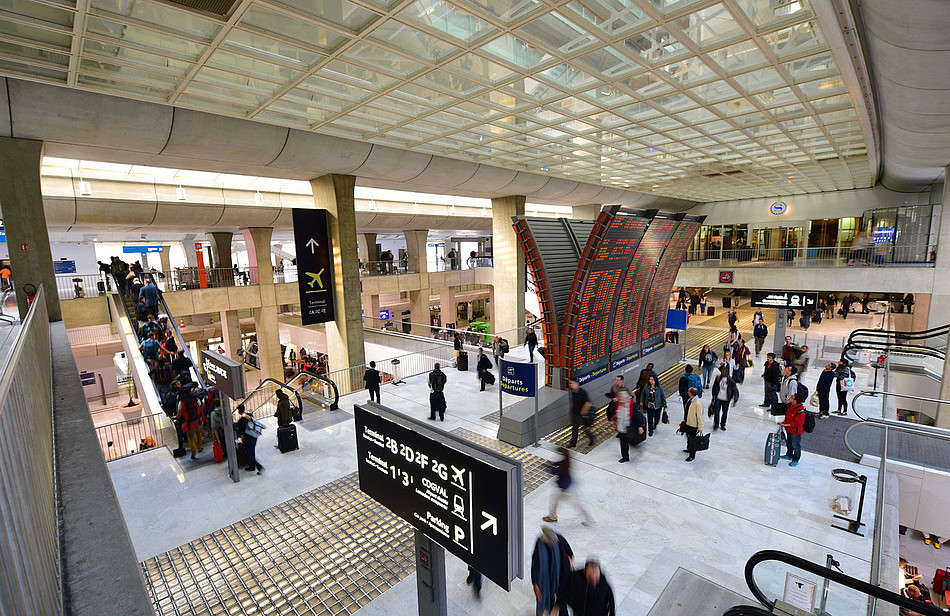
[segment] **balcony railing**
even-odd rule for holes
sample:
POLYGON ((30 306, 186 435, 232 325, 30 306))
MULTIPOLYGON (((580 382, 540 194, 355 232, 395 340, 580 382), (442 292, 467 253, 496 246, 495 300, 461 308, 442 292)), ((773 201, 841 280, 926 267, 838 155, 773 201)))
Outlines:
POLYGON ((904 245, 876 244, 867 248, 832 247, 784 248, 766 248, 757 246, 748 248, 738 248, 719 250, 689 250, 684 266, 702 267, 716 265, 746 265, 800 267, 817 267, 866 266, 880 267, 895 266, 933 266, 934 250, 931 245, 904 245))
MULTIPOLYGON (((151 279, 164 292, 203 288, 214 288, 240 286, 256 284, 257 279, 256 268, 179 268, 165 271, 153 270, 143 272, 140 280, 144 285, 145 279, 151 279)), ((103 296, 116 290, 116 282, 113 276, 102 274, 68 274, 55 276, 60 299, 76 299, 103 296)))

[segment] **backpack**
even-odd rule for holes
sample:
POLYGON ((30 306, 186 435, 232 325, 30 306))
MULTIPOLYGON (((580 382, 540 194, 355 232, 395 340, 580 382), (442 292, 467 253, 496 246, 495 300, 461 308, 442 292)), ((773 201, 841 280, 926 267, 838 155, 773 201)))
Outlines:
POLYGON ((702 386, 702 382, 699 376, 695 374, 691 373, 686 376, 689 387, 696 388, 699 393, 699 397, 701 397, 703 389, 702 386))
POLYGON ((807 404, 809 392, 808 388, 798 379, 796 379, 797 385, 796 395, 798 399, 803 405, 807 404))
POLYGON ((803 426, 804 432, 809 433, 813 432, 815 428, 816 424, 815 414, 809 411, 804 410, 805 415, 805 420, 803 426))
POLYGON ((250 436, 256 439, 261 437, 263 430, 265 426, 252 417, 248 417, 247 423, 245 427, 245 434, 250 436))
POLYGON ((509 352, 510 348, 509 343, 506 339, 502 338, 500 341, 500 349, 503 355, 509 352))
POLYGON ((444 372, 439 371, 433 373, 435 377, 434 382, 435 388, 439 388, 436 390, 441 391, 444 387, 447 380, 446 376, 444 372))

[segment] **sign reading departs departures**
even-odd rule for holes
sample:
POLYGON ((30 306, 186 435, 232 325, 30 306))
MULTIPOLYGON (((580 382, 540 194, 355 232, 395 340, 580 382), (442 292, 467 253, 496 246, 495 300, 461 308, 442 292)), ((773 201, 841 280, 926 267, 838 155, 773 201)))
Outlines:
POLYGON ((536 384, 537 364, 531 363, 516 362, 500 359, 499 363, 500 387, 505 393, 525 397, 533 397, 536 393, 536 384))
POLYGON ((765 291, 751 291, 751 307, 774 308, 788 308, 812 310, 817 306, 818 296, 817 292, 766 291, 765 291))
POLYGON ((239 400, 245 397, 244 371, 243 364, 225 356, 215 351, 203 350, 201 362, 202 371, 209 385, 214 387, 226 396, 234 400, 239 400))
POLYGON ((328 216, 326 210, 295 209, 293 211, 293 221, 295 242, 299 292, 303 325, 334 321, 334 307, 333 296, 334 290, 333 269, 328 224, 328 216))
POLYGON ((508 591, 511 580, 523 576, 522 469, 519 462, 455 436, 432 428, 422 422, 376 404, 354 407, 360 489, 431 539, 508 591))

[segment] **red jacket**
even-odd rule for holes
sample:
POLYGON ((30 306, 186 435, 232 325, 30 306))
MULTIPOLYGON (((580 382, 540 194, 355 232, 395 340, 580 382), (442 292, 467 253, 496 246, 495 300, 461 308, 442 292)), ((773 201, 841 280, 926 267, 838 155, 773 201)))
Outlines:
POLYGON ((784 420, 786 434, 804 434, 804 425, 806 417, 803 404, 800 403, 793 407, 788 405, 784 420))

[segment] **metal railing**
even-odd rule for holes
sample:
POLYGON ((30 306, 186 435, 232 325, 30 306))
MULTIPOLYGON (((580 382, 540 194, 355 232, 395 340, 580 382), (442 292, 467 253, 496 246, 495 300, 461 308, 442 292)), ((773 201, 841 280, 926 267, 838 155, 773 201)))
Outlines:
POLYGON ((858 247, 807 247, 768 248, 759 246, 740 248, 701 250, 692 249, 688 253, 683 266, 737 265, 766 265, 796 267, 836 267, 852 265, 881 267, 899 265, 933 266, 934 262, 931 256, 936 247, 929 245, 904 245, 876 244, 868 248, 858 247))
POLYGON ((435 270, 429 271, 448 271, 455 270, 472 269, 480 267, 493 267, 493 257, 469 257, 463 258, 460 257, 455 260, 454 264, 444 257, 437 260, 435 270))
MULTIPOLYGON (((164 271, 154 270, 143 271, 140 281, 144 284, 146 279, 151 279, 164 292, 204 288, 215 288, 241 286, 257 284, 257 268, 207 268, 187 267, 164 271)), ((103 296, 118 289, 116 281, 112 275, 98 274, 70 274, 55 276, 60 299, 77 299, 103 296)))
POLYGON ((107 462, 126 457, 158 447, 168 446, 173 449, 177 446, 177 440, 176 429, 171 419, 164 412, 160 412, 145 416, 133 418, 96 427, 96 435, 103 453, 104 458, 107 462))
POLYGON ((44 289, 41 284, 11 350, 0 369, 0 442, 4 442, 3 471, 0 475, 0 613, 28 616, 60 615, 64 610, 63 601, 57 494, 53 449, 54 443, 52 397, 51 341, 44 289))
POLYGON ((303 405, 301 397, 297 390, 289 385, 271 378, 265 378, 261 383, 240 402, 246 409, 250 409, 252 416, 258 419, 272 416, 276 411, 276 403, 274 399, 278 390, 287 390, 291 392, 296 399, 297 408, 303 413, 303 405))
MULTIPOLYGON (((376 369, 380 371, 381 383, 400 383, 402 379, 430 372, 434 369, 435 363, 439 363, 442 367, 448 367, 452 365, 455 359, 454 349, 449 345, 437 345, 420 352, 405 354, 389 359, 376 361, 376 369)), ((344 369, 330 372, 327 377, 336 384, 340 397, 366 388, 363 379, 368 363, 344 369)))
POLYGON ((360 275, 369 277, 374 276, 393 275, 413 273, 417 273, 409 263, 402 262, 398 260, 381 260, 377 261, 360 262, 360 275))

